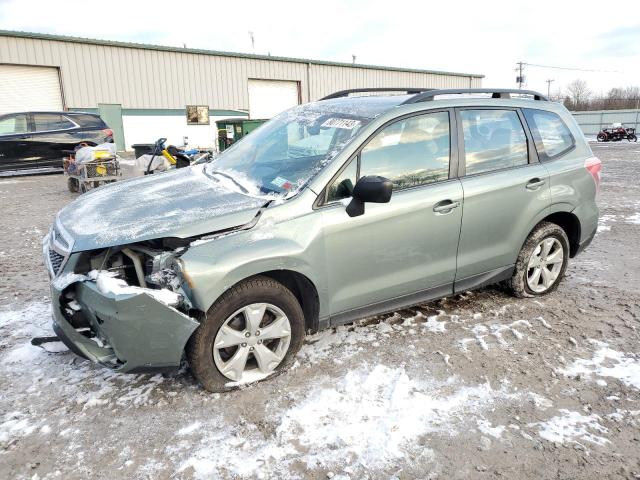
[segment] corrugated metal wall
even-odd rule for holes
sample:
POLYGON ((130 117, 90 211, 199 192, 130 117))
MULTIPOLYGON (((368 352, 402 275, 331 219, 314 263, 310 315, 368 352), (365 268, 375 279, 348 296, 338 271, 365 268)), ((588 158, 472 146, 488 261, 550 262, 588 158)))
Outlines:
POLYGON ((629 110, 607 110, 595 111, 571 112, 585 135, 596 135, 603 128, 609 127, 613 123, 622 123, 626 127, 636 128, 637 131, 640 131, 640 110, 633 109, 629 110))
POLYGON ((248 79, 294 80, 300 83, 302 102, 314 100, 334 91, 347 88, 388 86, 465 88, 471 86, 480 86, 481 78, 477 77, 338 66, 299 62, 203 54, 85 43, 47 39, 7 36, 0 35, 0 63, 59 67, 66 108, 94 108, 100 103, 119 103, 124 108, 178 109, 190 104, 209 105, 211 109, 248 110, 248 79))

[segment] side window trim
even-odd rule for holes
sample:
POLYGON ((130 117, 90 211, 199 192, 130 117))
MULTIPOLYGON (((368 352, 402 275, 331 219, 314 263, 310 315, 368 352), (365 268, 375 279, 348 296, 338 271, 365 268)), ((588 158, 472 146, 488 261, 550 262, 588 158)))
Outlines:
POLYGON ((351 161, 357 161, 357 173, 356 182, 360 177, 360 155, 362 151, 373 138, 381 131, 393 123, 417 116, 434 113, 448 113, 449 121, 449 141, 450 145, 449 172, 449 178, 444 180, 432 183, 408 188, 401 191, 425 187, 451 180, 457 178, 458 165, 461 163, 459 155, 460 150, 456 138, 458 132, 455 109, 453 108, 436 108, 413 112, 399 116, 386 122, 378 128, 362 142, 358 148, 348 159, 327 183, 316 199, 313 205, 314 209, 341 203, 338 201, 327 202, 329 187, 343 172, 350 165, 351 161))
POLYGON ((570 136, 572 143, 568 148, 550 157, 546 152, 542 139, 535 123, 530 125, 523 110, 522 115, 527 126, 527 127, 531 132, 534 147, 538 157, 541 162, 556 160, 575 149, 577 143, 572 131, 563 119, 557 113, 537 108, 527 108, 527 110, 536 111, 556 115, 565 127, 570 136))
POLYGON ((521 168, 532 164, 539 163, 539 159, 533 138, 523 113, 520 108, 516 107, 500 106, 465 106, 455 108, 455 116, 457 125, 461 127, 457 129, 458 133, 457 137, 458 155, 459 160, 458 167, 458 178, 466 177, 466 161, 464 143, 464 132, 462 126, 462 120, 460 112, 464 110, 501 110, 516 111, 527 140, 528 163, 523 165, 518 165, 480 173, 473 175, 483 175, 507 170, 517 168, 521 168))

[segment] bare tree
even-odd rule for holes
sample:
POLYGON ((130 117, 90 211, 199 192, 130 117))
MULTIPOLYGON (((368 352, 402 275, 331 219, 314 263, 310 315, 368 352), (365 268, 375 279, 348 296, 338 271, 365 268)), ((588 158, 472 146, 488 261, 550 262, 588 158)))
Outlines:
POLYGON ((584 110, 588 108, 589 99, 591 95, 591 93, 585 81, 580 79, 576 79, 568 84, 566 87, 565 106, 572 110, 584 110))

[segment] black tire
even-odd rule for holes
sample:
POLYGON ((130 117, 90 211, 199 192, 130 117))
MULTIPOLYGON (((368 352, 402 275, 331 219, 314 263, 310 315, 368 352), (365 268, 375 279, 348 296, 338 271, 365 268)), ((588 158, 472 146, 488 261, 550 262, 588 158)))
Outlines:
POLYGON ((269 303, 278 307, 287 315, 291 328, 291 338, 288 350, 283 360, 276 368, 273 374, 265 378, 270 379, 288 369, 294 361, 295 356, 301 347, 305 336, 304 317, 301 307, 293 293, 281 284, 268 277, 257 276, 240 283, 223 294, 209 309, 205 318, 189 340, 186 349, 186 355, 192 374, 205 389, 211 392, 223 392, 232 390, 239 387, 227 385, 234 382, 218 371, 213 355, 213 348, 214 340, 220 328, 233 313, 245 306, 254 303, 269 303))
POLYGON ((78 193, 80 188, 78 180, 75 178, 69 177, 67 181, 68 190, 73 193, 78 193))
POLYGON ((605 133, 599 133, 597 136, 597 141, 599 142, 603 142, 607 141, 608 137, 605 133))
POLYGON ((629 142, 637 142, 637 136, 635 134, 631 134, 627 136, 629 142))
POLYGON ((80 188, 79 186, 80 191, 82 194, 86 193, 88 189, 87 188, 85 183, 83 182, 79 182, 80 184, 80 188))
POLYGON ((552 292, 557 288, 563 277, 567 266, 570 252, 568 237, 563 229, 554 223, 548 222, 541 222, 531 233, 522 247, 517 259, 514 272, 511 278, 505 281, 504 285, 511 294, 519 298, 532 297, 544 295, 552 292), (529 259, 540 242, 549 237, 553 237, 559 241, 563 249, 563 262, 558 276, 553 284, 543 292, 535 292, 529 286, 527 280, 529 259))

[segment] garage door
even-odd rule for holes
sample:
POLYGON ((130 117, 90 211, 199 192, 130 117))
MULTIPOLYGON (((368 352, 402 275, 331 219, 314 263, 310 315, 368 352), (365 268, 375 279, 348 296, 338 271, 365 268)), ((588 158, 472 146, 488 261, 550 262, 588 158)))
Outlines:
POLYGON ((289 108, 299 104, 299 89, 298 82, 292 81, 262 80, 253 80, 249 79, 249 97, 250 119, 268 119, 289 108))
POLYGON ((12 65, 0 65, 0 105, 0 114, 24 111, 44 111, 48 110, 59 111, 63 109, 60 83, 57 69, 52 67, 16 66, 12 65))

